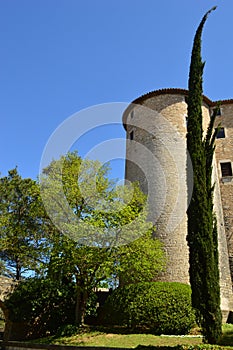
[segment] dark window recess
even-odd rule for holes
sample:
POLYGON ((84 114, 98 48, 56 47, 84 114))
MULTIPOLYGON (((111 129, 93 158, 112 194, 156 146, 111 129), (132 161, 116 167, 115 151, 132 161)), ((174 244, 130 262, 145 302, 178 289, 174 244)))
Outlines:
POLYGON ((216 136, 217 139, 221 138, 225 138, 225 131, 223 127, 222 127, 220 128, 219 129, 219 130, 216 136))
POLYGON ((131 131, 129 135, 130 140, 133 140, 134 138, 134 131, 131 131))
POLYGON ((231 162, 223 162, 225 163, 220 163, 221 167, 222 178, 223 177, 232 176, 232 171, 231 162))
POLYGON ((132 110, 130 116, 131 114, 131 118, 135 117, 134 116, 134 110, 132 110))
POLYGON ((218 108, 214 109, 213 112, 216 110, 217 110, 216 116, 221 116, 222 114, 221 108, 216 109, 218 108))

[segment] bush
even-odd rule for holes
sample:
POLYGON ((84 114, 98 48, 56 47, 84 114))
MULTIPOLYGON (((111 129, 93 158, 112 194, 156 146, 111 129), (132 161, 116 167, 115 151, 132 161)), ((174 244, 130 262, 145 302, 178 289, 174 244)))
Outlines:
POLYGON ((131 328, 141 328, 149 331, 154 334, 172 334, 176 335, 187 334, 193 326, 195 322, 194 312, 191 305, 191 290, 189 286, 184 284, 172 282, 148 282, 128 285, 117 289, 108 298, 104 307, 103 318, 106 323, 114 325, 124 325, 131 328))
POLYGON ((38 337, 46 335, 47 333, 54 334, 61 325, 74 322, 74 316, 75 302, 74 298, 75 292, 75 286, 72 284, 62 284, 58 282, 47 279, 33 278, 20 282, 14 291, 4 303, 9 311, 9 320, 16 323, 28 324, 28 337, 38 337))
POLYGON ((67 324, 65 325, 64 325, 60 327, 59 328, 56 335, 60 337, 69 337, 74 335, 78 333, 79 331, 79 330, 78 326, 71 324, 67 324))

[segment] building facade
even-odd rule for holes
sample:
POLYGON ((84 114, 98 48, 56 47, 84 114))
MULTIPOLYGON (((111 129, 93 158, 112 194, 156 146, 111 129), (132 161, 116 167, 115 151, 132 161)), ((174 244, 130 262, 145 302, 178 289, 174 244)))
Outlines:
MULTIPOLYGON (((187 237, 187 218, 186 211, 192 194, 187 192, 192 184, 192 165, 186 147, 187 119, 187 106, 186 99, 189 91, 181 89, 164 89, 151 92, 136 99, 128 106, 123 115, 123 123, 127 133, 126 146, 126 157, 125 178, 130 181, 138 181, 143 192, 148 193, 149 213, 149 219, 154 222, 156 229, 155 235, 162 241, 167 258, 167 267, 165 272, 159 276, 160 280, 189 283, 189 270, 187 237)), ((220 112, 216 119, 216 128, 220 123, 220 129, 216 139, 216 147, 213 165, 213 182, 215 182, 214 201, 214 206, 218 222, 220 283, 221 291, 221 307, 225 321, 232 308, 233 250, 233 178, 232 174, 233 158, 233 100, 221 101, 220 112)), ((213 109, 217 104, 203 95, 202 111, 203 115, 203 130, 206 132, 213 109)))

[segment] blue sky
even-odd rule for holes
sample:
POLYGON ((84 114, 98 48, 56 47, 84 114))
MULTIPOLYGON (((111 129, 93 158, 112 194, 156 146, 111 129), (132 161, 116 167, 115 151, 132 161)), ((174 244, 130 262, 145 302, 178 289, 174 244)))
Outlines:
MULTIPOLYGON (((162 0, 43 0, 0 0, 0 113, 1 117, 0 140, 0 171, 2 176, 17 165, 21 176, 36 178, 39 171, 40 160, 47 141, 56 128, 70 116, 83 109, 99 104, 113 102, 128 102, 149 91, 169 87, 187 88, 188 72, 193 38, 198 24, 204 13, 214 5, 218 6, 217 10, 210 15, 203 34, 203 58, 206 62, 204 78, 204 93, 212 100, 233 98, 233 71, 232 67, 233 57, 233 0, 162 0)), ((109 137, 124 137, 124 129, 119 125, 110 129, 103 128, 96 133, 86 137, 85 142, 93 145, 93 140, 99 142, 109 137)), ((123 162, 118 163, 119 173, 123 173, 123 162)))

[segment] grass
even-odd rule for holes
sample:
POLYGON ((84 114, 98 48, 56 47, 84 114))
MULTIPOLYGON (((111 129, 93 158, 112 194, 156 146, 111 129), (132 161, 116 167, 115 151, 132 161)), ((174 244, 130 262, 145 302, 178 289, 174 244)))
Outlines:
MULTIPOLYGON (((67 337, 52 336, 34 341, 36 343, 57 344, 61 345, 80 346, 112 347, 125 348, 135 348, 140 345, 145 346, 151 346, 158 347, 165 346, 172 347, 178 345, 187 345, 187 349, 191 346, 195 347, 202 344, 202 339, 200 335, 182 336, 157 336, 150 334, 122 334, 122 332, 116 332, 114 331, 93 329, 89 331, 84 331, 74 335, 67 337)), ((210 349, 233 349, 233 325, 223 325, 223 337, 221 343, 221 347, 213 347, 210 349)), ((201 349, 207 349, 208 347, 202 345, 201 349)))
POLYGON ((129 335, 109 333, 108 334, 96 332, 92 332, 90 333, 85 333, 80 335, 76 335, 69 337, 63 337, 54 339, 49 343, 56 344, 73 345, 80 346, 88 346, 109 347, 134 348, 140 345, 151 345, 156 346, 160 345, 167 346, 182 344, 192 345, 199 344, 202 342, 201 338, 179 337, 155 336, 148 334, 127 334, 129 335))

